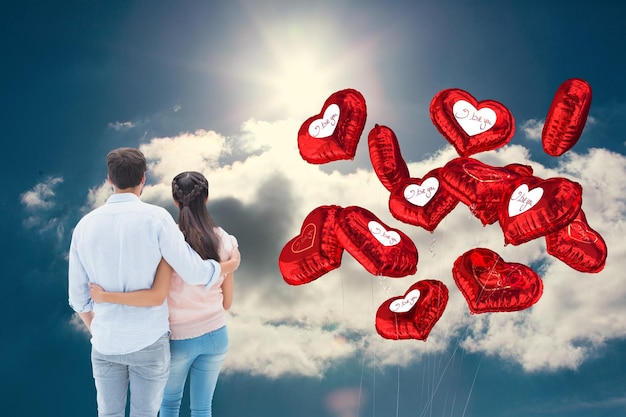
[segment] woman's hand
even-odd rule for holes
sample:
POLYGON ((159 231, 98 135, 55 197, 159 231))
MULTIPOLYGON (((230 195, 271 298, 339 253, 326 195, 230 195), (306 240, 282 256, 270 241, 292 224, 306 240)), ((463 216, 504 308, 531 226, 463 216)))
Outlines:
POLYGON ((95 302, 98 303, 104 302, 104 296, 105 290, 100 286, 96 284, 90 282, 89 287, 91 299, 95 302))
POLYGON ((229 259, 225 261, 220 262, 220 265, 222 274, 226 274, 235 272, 239 266, 241 259, 240 251, 236 248, 234 248, 229 259))
POLYGON ((229 260, 231 260, 235 262, 236 264, 234 268, 237 270, 240 264, 241 258, 241 256, 238 248, 233 248, 232 253, 231 251, 231 256, 229 260))
POLYGON ((148 307, 159 306, 163 304, 168 294, 172 275, 172 267, 162 258, 156 270, 154 281, 151 288, 125 292, 111 291, 106 291, 99 285, 92 283, 89 284, 90 295, 92 300, 97 303, 109 303, 126 305, 140 307, 148 307))

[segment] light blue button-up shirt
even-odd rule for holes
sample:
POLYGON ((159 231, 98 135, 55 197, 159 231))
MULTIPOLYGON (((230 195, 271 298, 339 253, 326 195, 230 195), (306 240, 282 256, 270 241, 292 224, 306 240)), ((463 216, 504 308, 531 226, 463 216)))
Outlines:
POLYGON ((107 291, 124 292, 152 288, 157 265, 163 257, 182 278, 191 284, 210 286, 216 282, 221 273, 220 264, 213 260, 203 260, 187 243, 172 217, 164 208, 142 202, 134 193, 113 194, 105 204, 86 215, 78 223, 73 232, 69 255, 69 304, 78 313, 94 311, 92 326, 92 346, 101 354, 125 354, 140 350, 150 345, 169 330, 167 302, 155 307, 137 307, 106 303, 93 303, 90 297, 88 284, 92 282, 101 286, 107 291))

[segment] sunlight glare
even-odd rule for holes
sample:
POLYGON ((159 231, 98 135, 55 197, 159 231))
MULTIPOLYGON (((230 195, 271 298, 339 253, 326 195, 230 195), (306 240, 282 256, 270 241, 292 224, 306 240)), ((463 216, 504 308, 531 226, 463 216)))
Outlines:
POLYGON ((290 113, 298 113, 302 110, 308 112, 321 106, 326 97, 333 92, 329 90, 331 83, 329 71, 325 70, 319 63, 319 57, 315 57, 314 51, 310 50, 304 51, 294 51, 294 53, 288 54, 279 62, 276 74, 271 80, 270 86, 274 92, 274 98, 276 105, 290 107, 290 113))

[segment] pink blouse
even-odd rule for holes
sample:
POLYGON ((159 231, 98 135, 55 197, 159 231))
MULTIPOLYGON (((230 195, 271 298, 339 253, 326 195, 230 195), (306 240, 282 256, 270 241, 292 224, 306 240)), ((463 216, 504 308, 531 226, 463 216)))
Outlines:
MULTIPOLYGON (((207 291, 203 285, 191 285, 187 283, 174 271, 172 275, 171 285, 168 299, 171 340, 179 340, 197 337, 220 328, 227 324, 223 306, 222 284, 226 275, 220 276, 217 282, 207 291)), ((221 240, 221 245, 219 251, 220 259, 225 260, 229 259, 232 250, 238 247, 238 243, 235 237, 224 231, 220 226, 216 230, 221 240)))

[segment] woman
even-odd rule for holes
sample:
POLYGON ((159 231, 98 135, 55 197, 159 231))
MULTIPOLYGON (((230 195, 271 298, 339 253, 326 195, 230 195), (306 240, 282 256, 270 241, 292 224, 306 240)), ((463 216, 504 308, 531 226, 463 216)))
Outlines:
MULTIPOLYGON (((218 282, 207 291, 205 287, 189 285, 178 276, 163 259, 156 273, 152 289, 124 293, 106 292, 95 284, 91 286, 92 301, 145 306, 162 304, 167 295, 171 335, 171 362, 170 375, 166 385, 160 413, 161 417, 178 416, 187 375, 190 379, 190 405, 192 417, 211 417, 212 400, 220 369, 228 350, 229 342, 224 311, 229 309, 232 302, 234 277, 232 273, 221 276, 218 282)), ((229 259, 232 251, 237 250, 238 244, 236 239, 214 224, 206 206, 208 199, 208 182, 202 174, 197 172, 183 172, 172 180, 172 193, 175 205, 179 208, 179 226, 189 244, 204 259, 212 258, 216 260, 229 259)))

